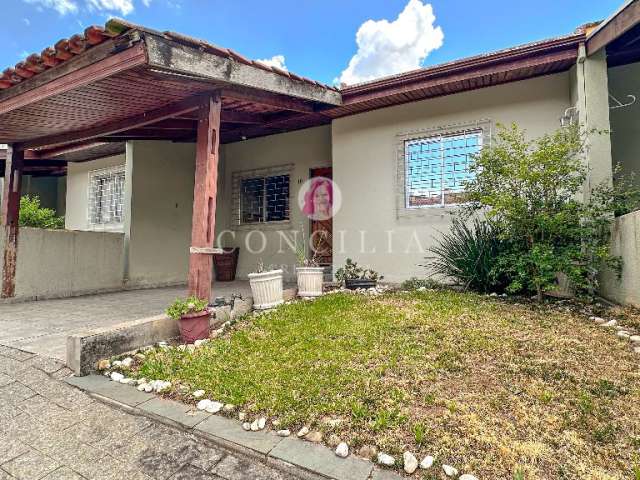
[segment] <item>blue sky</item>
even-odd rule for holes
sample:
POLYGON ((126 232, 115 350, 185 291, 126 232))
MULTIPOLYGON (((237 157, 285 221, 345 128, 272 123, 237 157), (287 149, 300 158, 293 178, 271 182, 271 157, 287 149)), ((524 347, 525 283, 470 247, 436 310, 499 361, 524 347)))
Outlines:
POLYGON ((622 0, 538 0, 534 1, 488 0, 319 0, 3 0, 3 27, 0 31, 0 64, 3 68, 16 63, 27 53, 38 52, 60 39, 82 31, 89 24, 102 24, 111 16, 116 16, 157 29, 179 31, 235 50, 251 58, 269 60, 299 74, 327 83, 341 80, 351 83, 424 65, 430 65, 571 32, 579 25, 589 21, 606 18, 621 4, 622 0), (356 34, 359 30, 360 45, 356 44, 356 34), (402 21, 396 22, 402 11, 402 21))

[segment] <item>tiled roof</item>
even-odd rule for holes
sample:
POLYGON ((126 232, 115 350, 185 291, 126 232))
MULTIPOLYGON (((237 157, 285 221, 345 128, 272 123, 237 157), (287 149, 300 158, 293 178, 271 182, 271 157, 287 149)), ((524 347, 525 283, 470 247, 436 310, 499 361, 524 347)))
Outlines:
POLYGON ((6 90, 23 81, 73 58, 111 38, 117 37, 134 30, 156 34, 187 45, 196 47, 219 56, 275 73, 284 77, 336 91, 339 90, 332 86, 322 84, 313 80, 276 67, 267 65, 261 62, 249 59, 230 49, 220 47, 205 41, 173 32, 159 32, 115 18, 108 21, 104 27, 96 26, 87 27, 83 34, 77 34, 67 39, 61 39, 54 46, 46 48, 39 54, 31 54, 24 60, 9 68, 5 69, 0 77, 0 90, 6 90))

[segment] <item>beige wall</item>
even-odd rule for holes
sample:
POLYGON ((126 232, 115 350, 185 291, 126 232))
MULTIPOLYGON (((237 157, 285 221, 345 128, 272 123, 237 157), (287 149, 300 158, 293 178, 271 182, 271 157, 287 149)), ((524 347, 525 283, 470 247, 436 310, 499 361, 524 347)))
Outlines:
POLYGON ((628 94, 635 95, 638 101, 628 107, 618 108, 610 111, 612 152, 614 164, 620 163, 624 174, 628 175, 634 172, 636 185, 640 188, 640 86, 638 82, 640 75, 640 62, 609 69, 609 79, 610 91, 620 102, 625 103, 629 102, 628 94))
MULTIPOLYGON (((122 271, 123 233, 89 232, 39 229, 22 227, 19 234, 16 273, 16 299, 53 298, 122 289, 122 271)), ((4 241, 3 237, 0 241, 0 249, 4 241)))
POLYGON ((128 247, 128 286, 154 286, 186 283, 191 232, 192 210, 195 166, 195 145, 190 143, 178 143, 155 141, 134 141, 129 144, 127 150, 127 173, 130 177, 130 218, 124 221, 130 224, 128 247))
MULTIPOLYGON (((125 155, 114 156, 92 161, 77 163, 69 163, 66 180, 66 199, 65 228, 69 230, 95 230, 96 226, 90 226, 88 220, 88 197, 89 175, 91 171, 125 164, 125 155)), ((122 231, 122 227, 120 226, 114 229, 106 228, 110 230, 122 231)))
POLYGON ((485 119, 505 124, 516 122, 533 137, 558 128, 560 117, 571 102, 569 73, 564 73, 392 107, 335 120, 332 127, 333 145, 333 169, 334 179, 342 189, 343 206, 334 219, 334 271, 349 257, 382 273, 387 281, 398 282, 413 276, 425 276, 426 270, 418 265, 424 263, 425 249, 434 244, 433 237, 449 228, 451 215, 441 209, 424 209, 422 218, 396 218, 396 161, 397 135, 419 130, 485 119), (345 231, 343 242, 340 237, 340 230, 345 231))
POLYGON ((619 303, 628 304, 640 307, 640 211, 636 211, 620 217, 614 221, 612 232, 612 254, 621 256, 623 260, 622 278, 618 279, 616 275, 608 271, 601 278, 601 292, 603 296, 619 303))
POLYGON ((239 278, 246 278, 247 274, 255 270, 257 263, 261 258, 266 266, 274 266, 285 269, 285 277, 288 281, 294 278, 295 254, 280 237, 282 231, 291 238, 292 230, 299 230, 302 222, 307 236, 309 232, 308 221, 302 214, 298 206, 297 197, 302 182, 309 178, 309 169, 331 165, 331 126, 322 126, 313 128, 234 143, 223 146, 223 160, 221 168, 222 182, 219 186, 219 192, 217 204, 218 212, 216 220, 217 238, 225 229, 233 232, 222 235, 220 245, 241 247, 238 268, 239 278), (270 226, 245 228, 234 228, 232 224, 232 174, 236 172, 260 168, 281 166, 294 163, 290 179, 290 224, 273 230, 270 226), (266 240, 266 249, 261 253, 252 254, 245 246, 247 241, 251 249, 256 250, 262 246, 261 234, 249 233, 253 230, 258 230, 264 233, 266 240))

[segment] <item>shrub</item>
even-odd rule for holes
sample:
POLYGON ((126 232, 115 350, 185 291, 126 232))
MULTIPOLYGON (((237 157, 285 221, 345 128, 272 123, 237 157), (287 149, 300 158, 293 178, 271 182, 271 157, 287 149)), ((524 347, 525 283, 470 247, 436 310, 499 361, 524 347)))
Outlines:
POLYGON ((57 216, 55 210, 48 208, 40 207, 40 198, 36 195, 23 195, 20 200, 19 221, 19 226, 27 227, 53 229, 64 229, 64 217, 57 216))
POLYGON ((428 262, 427 266, 436 274, 454 279, 465 287, 482 292, 497 291, 503 291, 506 286, 506 279, 497 268, 500 255, 505 251, 505 241, 501 240, 495 228, 489 222, 476 218, 469 222, 465 222, 460 217, 454 217, 450 232, 442 235, 437 245, 428 250, 435 255, 427 258, 428 262))
POLYGON ((499 126, 497 138, 477 155, 471 169, 477 175, 465 185, 469 201, 464 212, 468 215, 482 211, 505 245, 496 262, 495 272, 509 279, 507 290, 511 292, 535 292, 540 301, 544 292, 555 288, 557 274, 562 271, 569 277, 577 293, 592 295, 598 287, 598 273, 606 266, 620 272, 622 260, 609 254, 610 226, 614 213, 628 210, 637 193, 629 192, 622 181, 614 187, 606 183, 596 185, 584 196, 583 188, 588 178, 588 167, 584 164, 587 136, 602 133, 596 131, 582 132, 578 126, 564 128, 530 141, 525 139, 525 132, 514 124, 510 127, 499 126))
POLYGON ((417 290, 422 288, 431 289, 437 289, 443 287, 440 283, 433 279, 428 278, 424 279, 415 277, 411 277, 410 279, 404 281, 401 285, 401 290, 417 290))
POLYGON ((364 269, 350 258, 347 258, 343 267, 341 267, 336 271, 335 276, 336 280, 341 283, 348 279, 365 279, 378 281, 383 279, 384 277, 377 272, 371 269, 364 269))

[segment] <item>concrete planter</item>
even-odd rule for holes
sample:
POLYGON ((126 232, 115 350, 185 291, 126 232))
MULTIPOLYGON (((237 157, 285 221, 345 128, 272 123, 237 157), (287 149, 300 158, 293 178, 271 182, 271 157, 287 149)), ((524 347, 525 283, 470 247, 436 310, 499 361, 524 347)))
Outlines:
POLYGON ((253 296, 254 308, 258 310, 271 308, 284 303, 283 294, 283 270, 274 270, 272 271, 257 273, 251 273, 248 275, 253 296))
POLYGON ((322 295, 324 268, 322 267, 297 267, 296 271, 297 273, 298 296, 303 297, 317 297, 322 295))

